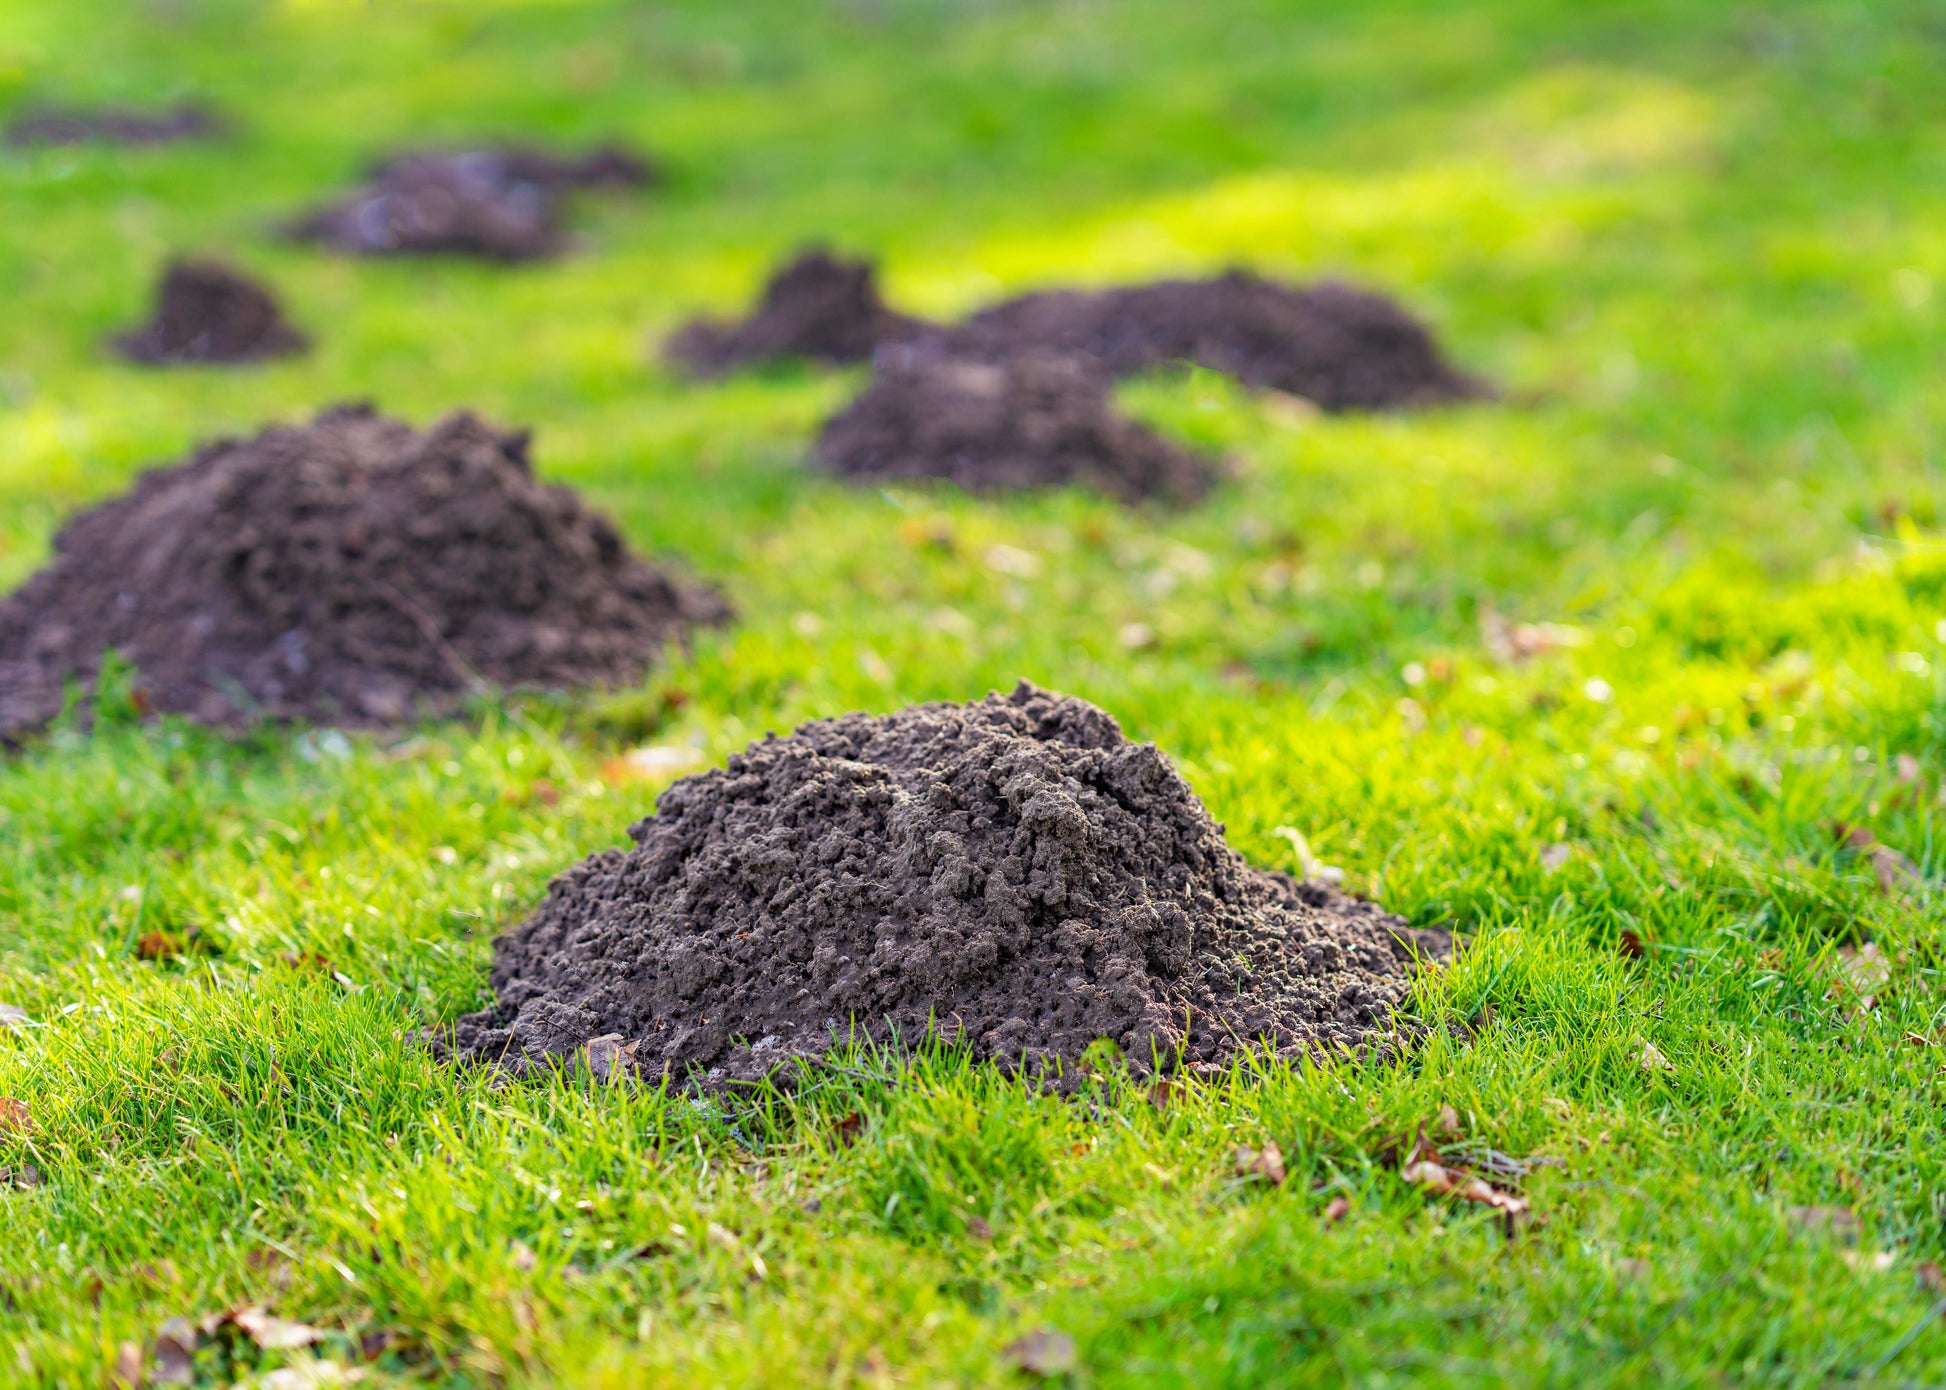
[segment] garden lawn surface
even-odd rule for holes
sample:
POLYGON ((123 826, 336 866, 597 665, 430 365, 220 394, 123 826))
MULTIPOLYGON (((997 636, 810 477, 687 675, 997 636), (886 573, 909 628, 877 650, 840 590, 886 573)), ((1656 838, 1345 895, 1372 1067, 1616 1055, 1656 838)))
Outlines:
POLYGON ((731 594, 741 617, 618 696, 492 703, 398 736, 278 727, 239 737, 141 719, 125 679, 88 730, 69 720, 0 762, 0 1004, 0 1353, 0 1384, 93 1385, 152 1351, 163 1324, 257 1304, 320 1331, 314 1346, 262 1351, 237 1324, 204 1340, 197 1382, 315 1383, 326 1360, 374 1385, 1522 1385, 1937 1384, 1946 1380, 1946 1018, 1941 781, 1946 740, 1946 31, 1930 3, 1095 3, 249 4, 0 5, 0 104, 214 102, 232 133, 175 146, 0 151, 0 589, 42 565, 57 521, 206 438, 363 396, 422 425, 460 404, 536 432, 537 469, 609 510, 644 554, 676 553, 731 594), (1412 1001, 1425 1041, 1399 1058, 1234 1074, 1152 1095, 1105 1056, 1077 1095, 1054 1097, 945 1056, 858 1056, 795 1093, 722 1107, 572 1076, 506 1085, 437 1063, 415 1034, 484 1005, 490 944, 567 864, 622 839, 669 777, 810 717, 1009 689, 1019 676, 1093 700, 1169 753, 1253 863, 1295 871, 1299 847, 1460 950, 1412 1001), (1200 506, 1128 510, 1084 492, 973 498, 935 487, 847 488, 804 464, 816 427, 863 375, 789 366, 698 385, 658 364, 654 344, 694 313, 739 313, 777 260, 813 239, 880 259, 895 308, 946 317, 1030 288, 1251 269, 1301 280, 1336 274, 1395 295, 1504 398, 1409 416, 1336 417, 1199 372, 1160 372, 1117 389, 1124 410, 1238 467, 1200 506), (341 189, 377 151, 478 138, 636 142, 670 169, 656 190, 575 198, 573 252, 549 266, 347 261, 276 240, 279 219, 341 189), (261 367, 143 372, 105 352, 172 253, 224 256, 273 285, 317 350, 261 367), (1401 1152, 1422 1126, 1446 1156, 1527 1199, 1525 1218, 1435 1194, 1401 1152))

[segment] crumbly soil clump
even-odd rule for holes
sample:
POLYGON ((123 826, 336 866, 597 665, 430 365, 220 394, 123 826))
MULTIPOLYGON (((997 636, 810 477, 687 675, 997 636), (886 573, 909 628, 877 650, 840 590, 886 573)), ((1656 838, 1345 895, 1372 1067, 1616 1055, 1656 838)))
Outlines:
POLYGON ((631 833, 633 847, 600 852, 559 876, 532 917, 497 941, 490 979, 499 1001, 436 1040, 455 1056, 523 1071, 576 1062, 711 1088, 778 1074, 853 1037, 910 1043, 944 1035, 980 1058, 1049 1078, 1099 1039, 1112 1039, 1138 1069, 1221 1066, 1242 1052, 1289 1058, 1346 1047, 1390 1046, 1416 963, 1451 950, 1444 933, 1416 931, 1376 906, 1246 864, 1163 753, 1126 739, 1114 719, 1094 705, 1022 684, 1007 696, 820 721, 753 744, 721 769, 678 780, 631 833))
POLYGON ((309 347, 309 339, 285 320, 279 305, 269 289, 231 267, 216 262, 179 260, 168 265, 158 286, 151 321, 113 340, 117 351, 130 360, 155 365, 219 362, 251 362, 302 352, 309 347))
POLYGON ((1075 485, 1087 487, 1132 504, 1151 498, 1186 503, 1204 496, 1219 475, 1216 463, 1167 439, 1115 410, 1109 374, 1087 358, 1032 350, 993 362, 939 356, 922 348, 889 347, 880 352, 869 388, 825 424, 815 449, 818 464, 835 475, 854 480, 947 479, 968 490, 989 491, 1075 485))
POLYGON ((1334 281, 1294 288, 1239 270, 1208 280, 1173 280, 1093 292, 1059 290, 1028 295, 985 309, 949 333, 953 352, 998 361, 1031 348, 1089 355, 1119 377, 1170 362, 1192 362, 1252 386, 1275 389, 1308 399, 1327 411, 1402 409, 1481 397, 1488 389, 1446 362, 1426 327, 1393 300, 1334 281))
POLYGON ((793 358, 837 365, 870 360, 880 345, 910 339, 932 330, 926 323, 889 310, 880 296, 871 262, 838 258, 821 249, 806 251, 776 272, 767 284, 755 312, 739 322, 695 319, 672 334, 664 350, 670 359, 698 377, 722 375, 748 365, 793 358))
POLYGON ((638 187, 655 182, 659 172, 644 158, 618 146, 601 147, 577 157, 559 157, 524 146, 504 146, 457 152, 406 152, 375 163, 364 185, 350 196, 311 211, 286 226, 289 235, 363 256, 454 254, 509 261, 541 259, 561 253, 569 242, 562 221, 562 194, 576 189, 638 187))
POLYGON ((44 107, 27 110, 8 125, 3 143, 17 147, 45 147, 95 143, 129 146, 145 146, 197 139, 219 134, 224 124, 208 107, 186 102, 173 108, 156 111, 119 107, 93 108, 44 107))
POLYGON ((529 471, 527 434, 496 430, 468 412, 455 413, 422 432, 361 405, 324 411, 311 424, 206 444, 182 464, 145 474, 128 493, 78 515, 55 537, 53 560, 0 606, 0 737, 17 736, 48 721, 62 709, 64 682, 91 684, 109 647, 137 669, 137 703, 215 725, 238 726, 268 717, 367 726, 449 711, 467 695, 498 687, 624 686, 636 682, 662 647, 694 625, 724 621, 729 609, 715 590, 666 575, 630 553, 616 529, 564 487, 541 484, 529 471))

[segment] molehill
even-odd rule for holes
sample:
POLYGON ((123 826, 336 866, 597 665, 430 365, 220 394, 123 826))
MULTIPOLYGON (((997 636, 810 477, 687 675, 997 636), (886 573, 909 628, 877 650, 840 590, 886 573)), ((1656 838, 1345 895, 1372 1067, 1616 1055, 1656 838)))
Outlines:
POLYGON ((735 323, 705 318, 690 321, 670 337, 665 350, 670 359, 697 376, 716 376, 749 365, 793 357, 837 365, 865 361, 883 344, 906 340, 929 331, 931 326, 887 308, 878 291, 873 266, 867 261, 841 259, 815 248, 801 254, 772 275, 753 314, 735 323))
POLYGON ((299 217, 285 228, 290 236, 360 255, 458 254, 509 261, 533 260, 558 254, 569 242, 561 221, 561 193, 578 188, 641 186, 655 180, 657 171, 645 159, 619 147, 601 147, 579 158, 559 158, 520 145, 450 153, 404 152, 373 164, 360 190, 299 217))
POLYGON ((116 349, 131 360, 154 365, 212 362, 250 362, 301 352, 310 345, 306 336, 287 323, 274 296, 262 285, 230 267, 210 261, 178 260, 168 265, 158 286, 151 321, 114 339, 116 349))
POLYGON ((169 109, 152 111, 123 107, 87 108, 41 107, 28 110, 8 125, 4 143, 18 147, 42 147, 94 143, 131 146, 146 146, 201 138, 221 132, 222 121, 211 109, 189 102, 169 109))
POLYGON ((1108 372, 1086 358, 1031 350, 992 363, 937 356, 925 348, 896 346, 881 350, 869 388, 824 425, 815 453, 822 468, 844 478, 871 480, 941 478, 973 491, 1072 485, 1086 486, 1132 504, 1152 497, 1187 503, 1205 495, 1217 477, 1216 465, 1115 411, 1108 372))
POLYGON ((1174 280, 1093 292, 1051 290, 1007 301, 976 314, 950 335, 955 353, 1000 361, 1030 347, 1085 354, 1120 376, 1172 361, 1191 362, 1231 376, 1248 386, 1272 388, 1306 398, 1328 411, 1381 410, 1431 405, 1489 395, 1487 387, 1446 363, 1426 326, 1392 300, 1333 281, 1295 288, 1237 270, 1211 280, 1174 280))
POLYGON ((1415 965, 1451 949, 1444 933, 1416 932, 1375 906, 1247 865, 1161 751, 1126 739, 1114 719, 1094 705, 1022 684, 1008 696, 815 722, 753 744, 724 767, 673 783, 652 815, 631 828, 632 848, 602 851, 559 876, 532 917, 497 941, 490 979, 499 1001, 435 1040, 454 1056, 523 1072, 587 1058, 594 1070, 715 1087, 788 1072, 852 1036, 917 1043, 932 1031, 1003 1067, 1050 1079, 1098 1039, 1112 1039, 1138 1069, 1218 1066, 1244 1052, 1292 1059, 1320 1049, 1390 1046, 1415 965))
POLYGON ((729 615, 717 591, 664 574, 630 553, 614 528, 564 487, 543 485, 529 471, 527 434, 496 430, 468 412, 455 413, 422 432, 361 405, 326 410, 310 424, 205 444, 182 464, 147 473, 127 494, 79 514, 55 537, 53 560, 0 606, 0 737, 16 736, 51 719, 62 707, 64 681, 91 684, 109 647, 137 669, 141 703, 229 727, 269 717, 366 726, 451 710, 467 695, 496 687, 558 688, 633 684, 665 643, 729 615))

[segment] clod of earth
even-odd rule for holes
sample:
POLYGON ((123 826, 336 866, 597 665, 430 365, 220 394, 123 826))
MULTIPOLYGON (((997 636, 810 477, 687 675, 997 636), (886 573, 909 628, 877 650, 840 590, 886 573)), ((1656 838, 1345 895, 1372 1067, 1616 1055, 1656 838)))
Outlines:
POLYGON ((287 323, 270 290, 230 267, 211 261, 177 260, 168 266, 157 289, 154 314, 149 322, 114 339, 116 349, 131 360, 151 364, 255 361, 304 351, 310 345, 306 336, 287 323))
POLYGON ((568 243, 561 221, 560 194, 578 188, 639 186, 653 182, 658 174, 645 159, 617 147, 605 147, 578 158, 557 158, 525 147, 515 146, 450 153, 408 152, 374 163, 362 188, 347 198, 313 210, 287 225, 289 235, 362 255, 462 254, 509 261, 539 259, 559 253, 568 243))
POLYGON ((76 516, 55 538, 53 561, 0 606, 0 737, 19 734, 50 720, 62 707, 64 681, 92 684, 110 647, 139 673, 139 706, 228 727, 270 717, 365 725, 402 721, 418 706, 440 713, 489 688, 613 686, 635 683, 665 643, 730 615, 716 590, 662 573, 631 553, 616 530, 566 488, 542 484, 530 473, 526 434, 500 431, 462 411, 421 432, 360 405, 326 410, 312 423, 204 445, 182 464, 148 473, 128 493, 76 516))
POLYGON ((999 362, 959 360, 894 347, 881 352, 869 389, 827 422, 816 445, 817 462, 837 476, 869 480, 938 478, 974 491, 1077 485, 1091 488, 1132 504, 1151 497, 1186 503, 1206 494, 1219 474, 1216 464, 1115 411, 1108 374, 1086 358, 1031 351, 999 362))
POLYGON ((152 145, 200 138, 220 133, 224 123, 211 109, 190 102, 168 109, 153 111, 119 107, 95 108, 42 107, 26 111, 8 126, 3 143, 17 147, 42 147, 94 143, 134 146, 152 145))
POLYGON ((497 941, 491 979, 498 1003, 432 1040, 458 1059, 499 1064, 517 1073, 577 1064, 596 1039, 603 1068, 714 1088, 773 1075, 787 1084, 798 1059, 817 1059, 852 1038, 911 1044, 941 1036, 979 1058, 1059 1084, 1073 1084, 1089 1045, 1111 1038, 1138 1071, 1220 1065, 1245 1053, 1295 1059, 1323 1050, 1393 1048, 1400 1035, 1392 1011, 1407 995, 1415 965, 1451 950, 1445 933, 1416 931, 1374 905, 1246 864, 1166 757, 1152 745, 1130 742, 1104 710, 1021 683, 1009 696, 818 721, 753 744, 724 767, 677 781, 631 833, 632 848, 603 851, 560 875, 533 916, 497 941))
POLYGON ((1246 385, 1282 391, 1332 411, 1403 409, 1492 396, 1488 386, 1447 363, 1427 327, 1403 307, 1381 295, 1333 281, 1294 287, 1239 270, 1206 280, 1168 280, 1096 291, 1050 290, 1003 301, 951 326, 908 317, 887 307, 879 296, 870 262, 841 261, 814 250, 777 271, 753 316, 735 325, 696 320, 671 337, 668 354, 695 373, 709 375, 768 360, 797 357, 836 363, 865 361, 895 346, 934 357, 1003 362, 1030 351, 1089 357, 1117 377, 1175 362, 1191 363, 1232 376, 1246 385))
POLYGON ((870 262, 840 259, 819 248, 804 252, 773 274, 754 313, 737 323, 697 318, 672 334, 665 348, 669 358, 697 376, 715 376, 752 364, 794 358, 837 364, 867 361, 881 345, 910 339, 931 330, 931 326, 893 311, 882 302, 870 262))

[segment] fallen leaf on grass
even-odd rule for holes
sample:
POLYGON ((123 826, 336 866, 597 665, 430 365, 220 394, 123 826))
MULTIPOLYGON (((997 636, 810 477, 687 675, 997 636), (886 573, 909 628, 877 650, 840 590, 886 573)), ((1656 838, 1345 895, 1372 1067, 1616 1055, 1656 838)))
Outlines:
POLYGON ((1644 1070, 1653 1072, 1674 1070, 1673 1065, 1659 1049, 1650 1041, 1644 1040, 1638 1059, 1638 1065, 1644 1070))
POLYGON ((1584 629, 1557 623, 1513 623, 1490 608, 1481 611, 1479 622, 1483 644, 1492 658, 1502 664, 1515 664, 1557 651, 1585 646, 1589 639, 1584 629))
POLYGON ((363 1368, 347 1368, 333 1360, 319 1359, 299 1362, 267 1372, 254 1383, 261 1390, 315 1390, 357 1383, 367 1378, 363 1368))
POLYGON ((694 748, 672 745, 652 745, 633 749, 603 764, 599 775, 604 782, 617 788, 666 779, 698 766, 705 760, 703 752, 694 748))
POLYGON ((1450 1137, 1460 1135, 1462 1128, 1460 1118, 1456 1108, 1449 1104, 1441 1106, 1433 1126, 1435 1132, 1450 1137))
POLYGON ((511 1261, 515 1268, 522 1272, 529 1272, 534 1269, 537 1259, 534 1251, 523 1242, 514 1239, 509 1246, 511 1261))
POLYGON ((1639 960, 1645 957, 1647 953, 1643 938, 1633 930, 1625 929, 1619 934, 1618 949, 1620 954, 1626 958, 1639 960))
POLYGON ((9 1004, 0 1004, 0 1028, 24 1027, 31 1026, 33 1021, 27 1012, 18 1006, 9 1004))
POLYGON ((28 1103, 12 1097, 0 1097, 0 1138, 16 1136, 24 1137, 32 1134, 34 1128, 28 1103))
POLYGON ((140 1344, 133 1341, 124 1341, 119 1344, 115 1360, 110 1369, 110 1382, 120 1390, 138 1390, 145 1382, 145 1359, 140 1344))
POLYGON ((853 1111, 833 1125, 833 1133, 840 1143, 848 1146, 856 1141, 863 1128, 863 1117, 861 1113, 853 1111))
POLYGON ((1326 1224, 1334 1226, 1342 1223, 1350 1211, 1350 1204, 1347 1198, 1341 1195, 1333 1198, 1327 1205, 1322 1214, 1322 1218, 1326 1224))
POLYGON ((1844 947, 1839 950, 1839 977, 1825 997, 1835 1000, 1848 997, 1855 1001, 1858 1012, 1871 1012, 1891 981, 1891 963, 1884 956, 1875 942, 1869 942, 1857 947, 1844 947))
POLYGON ((1834 837, 1842 848, 1865 854, 1869 859, 1880 894, 1889 896, 1906 885, 1922 881, 1923 876, 1917 863, 1901 852, 1877 841, 1875 835, 1866 826, 1837 822, 1832 826, 1834 837))
POLYGON ((203 1320, 200 1330, 205 1335, 213 1335, 226 1328, 234 1327, 263 1350, 292 1350, 312 1345, 324 1336, 323 1330, 307 1324, 276 1317, 259 1305, 246 1305, 209 1315, 203 1320))
POLYGON ((1897 1254, 1893 1251, 1864 1252, 1858 1251, 1845 1251, 1841 1257, 1849 1267, 1858 1272, 1874 1271, 1882 1272, 1893 1268, 1897 1261, 1897 1254))
POLYGON ((129 1274, 136 1281, 154 1288, 160 1288, 172 1285, 178 1281, 178 1271, 171 1260, 165 1258, 153 1262, 143 1261, 130 1267, 129 1274))
POLYGON ((1926 1261, 1917 1266, 1916 1273, 1921 1286, 1932 1292, 1946 1292, 1946 1273, 1942 1273, 1941 1265, 1933 1261, 1926 1261))
POLYGON ((1572 846, 1562 841, 1545 846, 1540 852, 1539 859, 1544 872, 1551 874, 1559 870, 1571 859, 1573 852, 1572 846))
POLYGON ((1261 1176, 1274 1186, 1283 1184, 1287 1175, 1281 1148, 1273 1141, 1267 1140, 1259 1150, 1240 1145, 1235 1151, 1234 1162, 1236 1174, 1241 1177, 1261 1176))
POLYGON ((1433 1157, 1421 1157, 1401 1168, 1401 1178, 1436 1195, 1449 1196, 1490 1207, 1502 1212, 1510 1219, 1526 1214, 1531 1206, 1525 1197, 1496 1188, 1462 1169, 1448 1167, 1433 1157))
POLYGON ((993 1230, 989 1222, 977 1215, 969 1215, 966 1219, 966 1227, 968 1236, 977 1241, 984 1242, 991 1241, 993 1234, 993 1230))
POLYGON ((6 1167, 0 1169, 0 1188, 11 1188, 30 1191, 43 1185, 44 1177, 40 1169, 33 1164, 26 1164, 16 1168, 6 1167))
POLYGON ((1146 1090, 1147 1099, 1158 1110, 1165 1110, 1175 1099, 1182 1084, 1169 1077, 1157 1077, 1146 1090))
POLYGON ((1847 1244, 1855 1243, 1859 1233, 1859 1219, 1850 1207, 1818 1206, 1790 1206, 1785 1209, 1786 1219, 1795 1230, 1804 1233, 1828 1234, 1847 1244))
POLYGON ((150 1378, 157 1384, 192 1384, 194 1377, 194 1353, 200 1339, 194 1326, 185 1318, 178 1316, 165 1321, 157 1333, 154 1349, 154 1365, 150 1378))
POLYGON ((1056 1329, 1037 1329, 1019 1337, 1002 1349, 1001 1355, 1021 1370, 1043 1379, 1067 1375, 1075 1368, 1077 1361, 1076 1346, 1071 1336, 1056 1329))
POLYGON ((137 957, 146 961, 161 961, 171 959, 182 954, 182 944, 171 935, 160 931, 151 931, 140 938, 137 944, 137 957))

